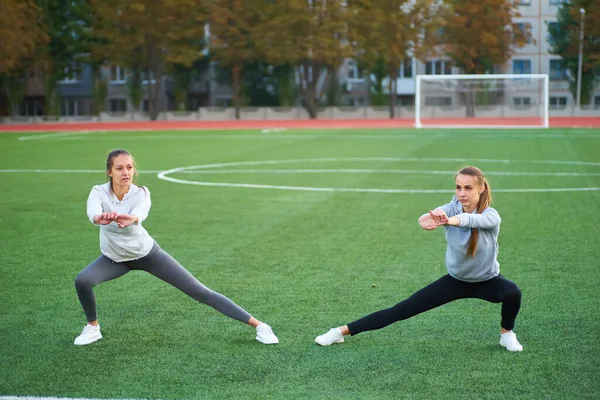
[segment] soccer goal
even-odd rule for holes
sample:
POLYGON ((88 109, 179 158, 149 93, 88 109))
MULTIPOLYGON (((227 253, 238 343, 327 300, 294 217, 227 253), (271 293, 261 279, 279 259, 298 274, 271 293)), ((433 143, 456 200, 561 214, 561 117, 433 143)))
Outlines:
POLYGON ((442 128, 548 128, 548 74, 496 74, 494 75, 417 75, 415 103, 415 124, 417 128, 437 127, 442 128))

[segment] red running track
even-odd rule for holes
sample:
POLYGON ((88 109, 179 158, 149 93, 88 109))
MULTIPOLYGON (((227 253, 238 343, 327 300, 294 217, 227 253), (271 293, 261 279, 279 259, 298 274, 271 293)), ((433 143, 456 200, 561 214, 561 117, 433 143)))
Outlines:
MULTIPOLYGON (((0 124, 0 132, 44 132, 122 130, 218 130, 241 129, 272 129, 276 128, 299 129, 314 129, 367 128, 409 128, 414 127, 414 119, 329 119, 327 120, 253 120, 231 121, 138 121, 116 122, 79 122, 57 123, 48 122, 31 124, 0 124)), ((558 127, 567 128, 600 128, 600 116, 596 117, 556 117, 550 118, 550 126, 554 128, 558 127)), ((476 119, 470 124, 474 125, 491 124, 508 126, 513 125, 532 125, 519 120, 495 119, 476 119)), ((437 124, 459 124, 464 126, 469 124, 463 119, 453 121, 449 120, 445 121, 435 120, 437 124)))

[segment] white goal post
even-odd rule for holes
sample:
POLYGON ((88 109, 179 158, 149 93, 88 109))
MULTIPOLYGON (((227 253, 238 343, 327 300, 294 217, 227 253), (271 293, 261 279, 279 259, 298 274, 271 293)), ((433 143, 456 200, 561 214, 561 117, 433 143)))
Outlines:
POLYGON ((415 128, 548 128, 549 79, 547 74, 510 74, 466 75, 417 75, 415 98, 415 128))

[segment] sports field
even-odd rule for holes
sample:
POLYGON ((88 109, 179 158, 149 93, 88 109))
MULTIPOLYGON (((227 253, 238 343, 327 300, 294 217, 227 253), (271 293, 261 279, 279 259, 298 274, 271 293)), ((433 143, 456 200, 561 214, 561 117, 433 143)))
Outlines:
POLYGON ((368 399, 598 399, 600 393, 600 129, 501 130, 309 129, 305 130, 270 130, 125 132, 1 133, 0 143, 0 399, 16 396, 133 399, 196 399, 229 398, 266 399, 368 399), (421 214, 452 199, 454 171, 469 164, 482 168, 491 184, 495 207, 502 217, 499 260, 502 274, 520 285, 524 299, 515 330, 525 351, 511 354, 498 345, 500 305, 464 299, 377 331, 360 334, 337 346, 319 347, 313 341, 317 335, 376 310, 391 306, 444 274, 444 230, 422 231, 416 221, 421 214), (139 183, 151 190, 153 207, 144 226, 155 239, 205 285, 231 298, 254 316, 271 324, 281 344, 267 347, 255 341, 252 328, 224 316, 144 272, 135 271, 95 288, 103 339, 93 345, 77 347, 72 344, 86 322, 72 283, 78 272, 99 255, 98 230, 87 219, 84 206, 91 186, 105 182, 106 154, 115 147, 131 150, 140 171, 139 183))

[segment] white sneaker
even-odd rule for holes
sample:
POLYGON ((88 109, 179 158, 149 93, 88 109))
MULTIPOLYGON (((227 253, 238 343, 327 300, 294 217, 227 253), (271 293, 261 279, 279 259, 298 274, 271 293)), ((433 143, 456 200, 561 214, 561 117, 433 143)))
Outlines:
POLYGON ((322 335, 316 337, 315 342, 322 346, 328 346, 337 343, 344 343, 344 338, 342 333, 339 328, 332 328, 326 333, 322 335))
POLYGON ((509 351, 514 352, 519 352, 523 350, 523 346, 517 341, 516 335, 513 331, 509 331, 501 335, 499 343, 509 351))
POLYGON ((74 344, 77 345, 86 345, 97 341, 102 338, 99 326, 95 326, 87 324, 83 329, 81 334, 75 339, 74 344))
POLYGON ((271 327, 264 323, 262 323, 256 327, 256 340, 264 344, 278 344, 279 340, 278 339, 273 332, 271 327))

